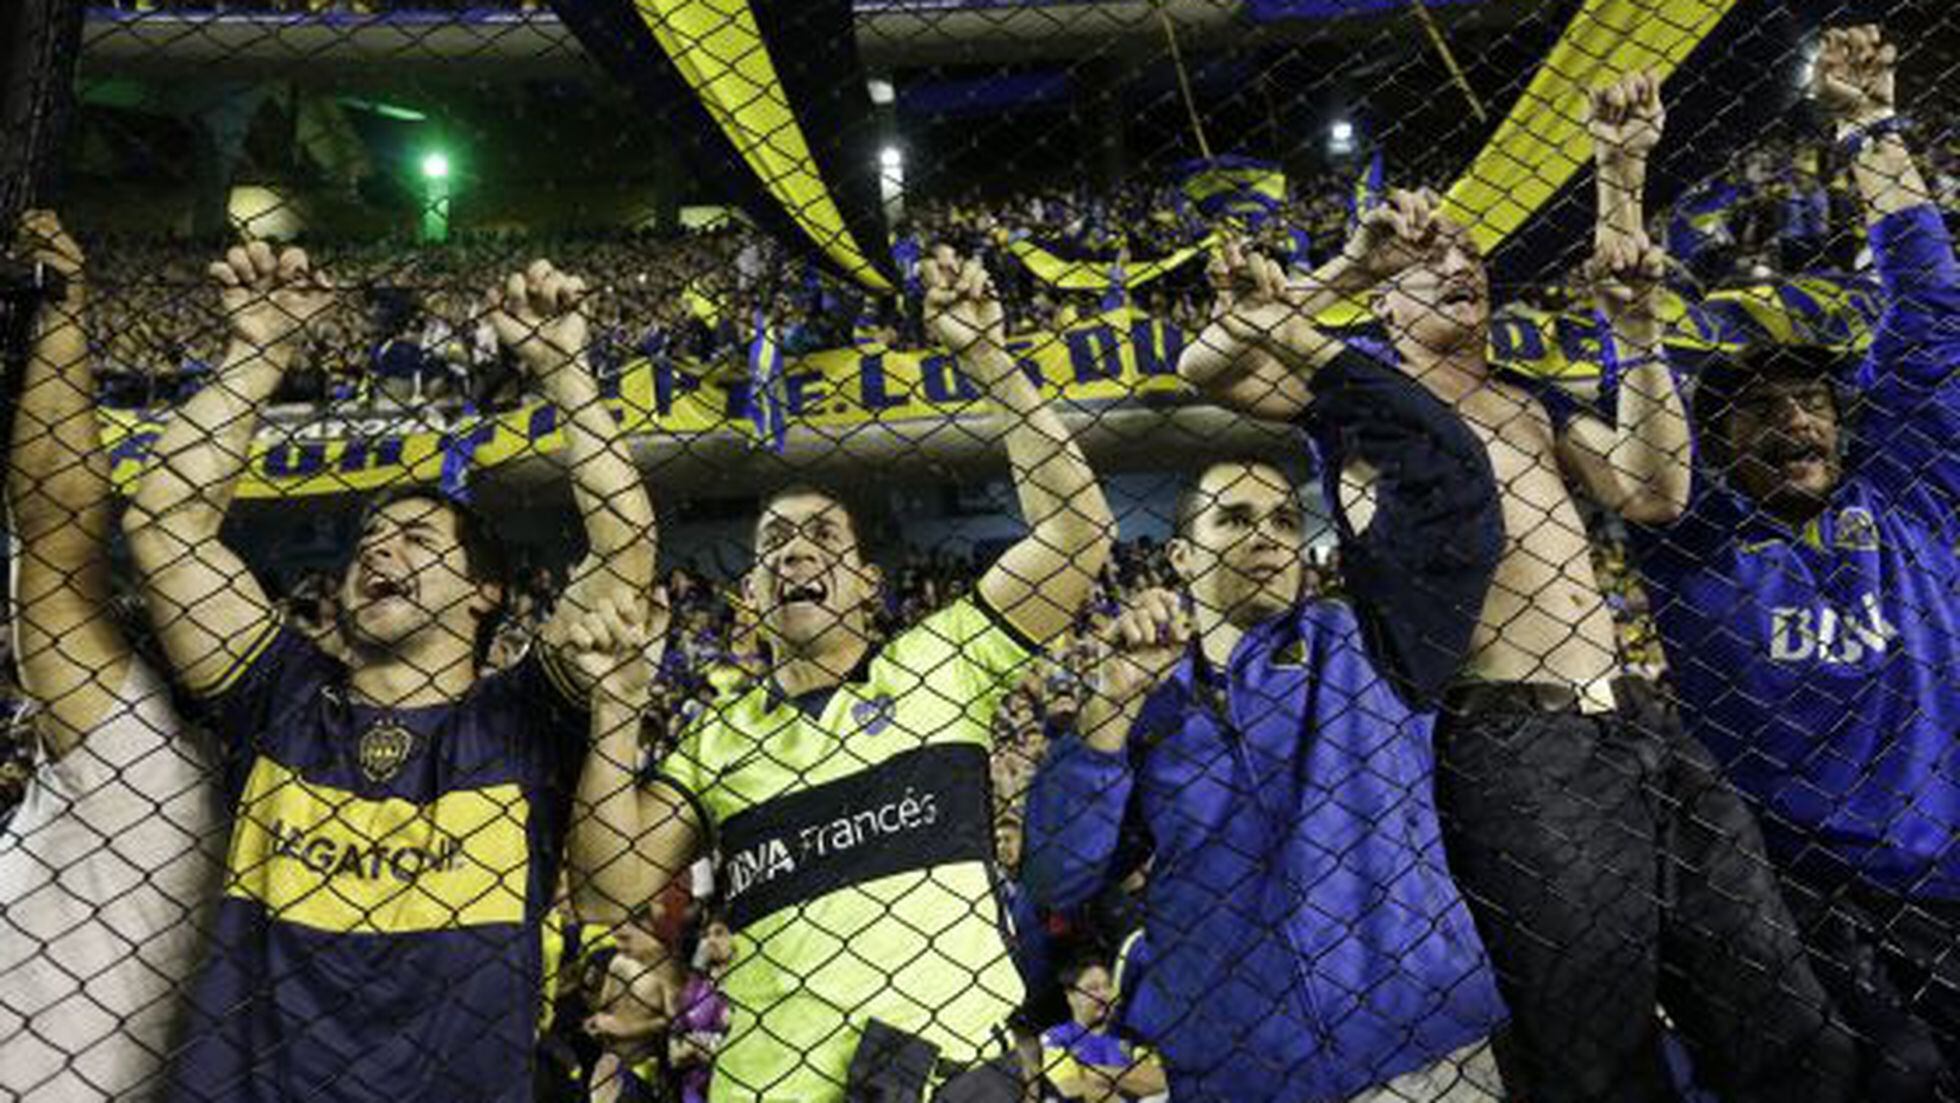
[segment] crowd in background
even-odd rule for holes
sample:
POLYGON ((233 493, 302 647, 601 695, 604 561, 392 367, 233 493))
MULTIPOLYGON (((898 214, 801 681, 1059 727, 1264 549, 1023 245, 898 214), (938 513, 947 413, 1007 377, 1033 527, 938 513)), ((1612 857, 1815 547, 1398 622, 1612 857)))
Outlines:
MULTIPOLYGON (((981 256, 996 277, 1012 332, 1058 332, 1113 308, 1131 308, 1190 327, 1200 324, 1206 300, 1202 264, 1188 264, 1131 292, 1055 289, 1038 280, 1009 247, 1027 240, 1101 275, 1193 245, 1210 230, 1168 178, 1101 191, 1056 189, 1013 197, 915 200, 895 227, 894 262, 906 282, 902 296, 883 302, 832 281, 764 236, 738 224, 669 238, 634 232, 549 239, 466 233, 440 246, 391 239, 361 244, 311 243, 317 261, 360 294, 342 296, 292 370, 278 398, 287 403, 359 408, 505 409, 520 398, 520 379, 481 313, 482 295, 502 275, 541 255, 593 282, 594 366, 607 386, 634 360, 668 358, 708 372, 740 372, 760 312, 788 356, 855 345, 913 349, 924 344, 916 263, 938 241, 981 256)), ((1655 221, 1684 289, 1699 290, 1805 272, 1851 272, 1865 266, 1852 196, 1845 179, 1820 174, 1816 149, 1773 138, 1733 160, 1733 171, 1705 180, 1655 221)), ((90 324, 108 404, 125 407, 170 406, 207 379, 222 351, 222 324, 202 273, 213 249, 186 242, 103 240, 88 243, 101 294, 90 324)), ((1332 174, 1299 181, 1255 233, 1264 249, 1300 269, 1324 260, 1344 239, 1353 197, 1352 181, 1332 174)), ((1960 210, 1960 143, 1928 143, 1929 181, 1948 210, 1960 210)), ((1561 296, 1550 286, 1528 294, 1555 306, 1561 296)), ((1943 136, 1947 128, 1929 118, 1921 126, 1943 136)))

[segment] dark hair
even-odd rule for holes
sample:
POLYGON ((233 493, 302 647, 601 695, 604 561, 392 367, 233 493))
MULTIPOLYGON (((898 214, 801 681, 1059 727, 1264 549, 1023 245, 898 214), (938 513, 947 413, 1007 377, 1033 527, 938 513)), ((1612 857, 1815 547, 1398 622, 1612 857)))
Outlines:
POLYGON ((456 540, 463 551, 466 576, 475 584, 495 587, 496 603, 478 622, 473 641, 473 658, 479 668, 486 660, 509 608, 509 563, 505 547, 481 514, 468 504, 428 487, 406 487, 386 491, 376 496, 365 505, 361 514, 360 532, 365 532, 368 524, 382 510, 402 502, 419 501, 432 504, 448 511, 454 520, 456 540))
POLYGON ((1098 958, 1088 957, 1071 962, 1057 974, 1063 990, 1074 990, 1083 976, 1092 969, 1100 969, 1114 977, 1114 971, 1110 964, 1098 958))
POLYGON ((1715 467, 1726 467, 1732 458, 1728 453, 1727 430, 1736 403, 1749 388, 1765 380, 1818 381, 1828 385, 1840 418, 1846 411, 1845 397, 1839 393, 1839 382, 1855 362, 1843 352, 1826 346, 1765 343, 1752 345, 1733 357, 1719 357, 1702 371, 1694 394, 1692 412, 1702 456, 1715 467))
POLYGON ((863 520, 868 514, 853 497, 831 486, 809 481, 797 481, 766 493, 759 503, 757 513, 757 527, 778 502, 794 497, 811 496, 822 498, 837 506, 843 513, 862 557, 866 557, 866 533, 863 520))
POLYGON ((1273 461, 1253 456, 1246 456, 1216 460, 1203 466, 1180 491, 1174 505, 1173 522, 1173 534, 1180 538, 1188 538, 1199 517, 1214 496, 1204 490, 1205 479, 1214 471, 1222 467, 1265 468, 1272 470, 1291 485, 1292 479, 1284 467, 1273 461))

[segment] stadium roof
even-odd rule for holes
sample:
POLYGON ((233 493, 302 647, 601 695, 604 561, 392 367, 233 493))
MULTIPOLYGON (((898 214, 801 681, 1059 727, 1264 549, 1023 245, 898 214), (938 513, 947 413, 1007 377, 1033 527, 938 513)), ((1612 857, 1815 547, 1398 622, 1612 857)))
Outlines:
MULTIPOLYGON (((574 77, 595 72, 568 29, 553 14, 487 11, 374 15, 119 12, 93 9, 85 33, 84 68, 99 73, 245 78, 334 79, 377 73, 426 79, 574 77)), ((1154 0, 995 3, 984 0, 860 0, 858 39, 868 66, 890 69, 933 65, 1010 63, 1161 52, 1164 36, 1154 0)), ((1321 44, 1346 36, 1376 36, 1405 13, 1373 1, 1336 6, 1356 13, 1269 23, 1252 19, 1243 0, 1163 0, 1163 8, 1190 49, 1229 44, 1235 48, 1311 40, 1321 44)), ((1498 31, 1542 6, 1529 0, 1484 0, 1473 4, 1437 7, 1435 15, 1445 25, 1498 31)))

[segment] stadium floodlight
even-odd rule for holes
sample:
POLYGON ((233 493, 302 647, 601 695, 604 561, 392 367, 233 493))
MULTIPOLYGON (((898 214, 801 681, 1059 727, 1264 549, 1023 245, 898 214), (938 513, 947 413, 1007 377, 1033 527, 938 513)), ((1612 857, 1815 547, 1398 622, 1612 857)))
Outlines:
POLYGON ((1800 64, 1797 71, 1797 85, 1808 97, 1812 92, 1812 84, 1820 51, 1820 43, 1813 39, 1805 44, 1802 49, 1800 64))
POLYGON ((451 192, 451 161, 445 151, 438 149, 427 152, 422 158, 419 165, 423 186, 424 198, 421 221, 422 239, 427 242, 442 242, 448 238, 451 192))
POLYGON ((904 204, 903 200, 905 188, 904 158, 902 150, 895 146, 884 146, 878 156, 881 199, 888 218, 895 220, 902 216, 904 204))
POLYGON ((1353 154, 1355 147, 1355 128, 1353 122, 1346 120, 1337 120, 1331 124, 1329 131, 1328 149, 1331 154, 1338 156, 1353 154))

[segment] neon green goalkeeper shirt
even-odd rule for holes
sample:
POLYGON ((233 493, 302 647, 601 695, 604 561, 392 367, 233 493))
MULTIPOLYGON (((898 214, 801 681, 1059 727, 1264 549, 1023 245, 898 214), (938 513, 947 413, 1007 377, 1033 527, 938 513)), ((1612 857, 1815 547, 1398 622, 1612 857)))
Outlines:
POLYGON ((974 1062, 1003 1053, 1005 1022, 1024 997, 990 874, 993 842, 988 761, 993 713, 1036 649, 978 598, 952 603, 872 655, 825 699, 789 700, 770 680, 712 709, 693 723, 658 775, 689 798, 714 836, 734 941, 734 958, 723 985, 733 1011, 729 1035, 717 1056, 711 1099, 811 1102, 839 1100, 864 1023, 873 1019, 928 1040, 951 1062, 974 1062))

